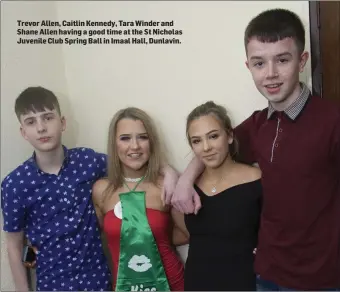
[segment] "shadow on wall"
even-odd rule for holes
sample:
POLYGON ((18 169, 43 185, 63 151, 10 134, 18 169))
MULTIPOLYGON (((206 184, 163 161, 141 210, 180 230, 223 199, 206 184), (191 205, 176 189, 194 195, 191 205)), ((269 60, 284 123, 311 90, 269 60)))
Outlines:
POLYGON ((71 148, 76 147, 79 136, 79 124, 74 118, 74 110, 71 105, 69 97, 59 92, 54 92, 55 94, 58 98, 60 104, 61 110, 61 114, 65 117, 66 121, 66 129, 63 135, 63 143, 66 147, 71 148))

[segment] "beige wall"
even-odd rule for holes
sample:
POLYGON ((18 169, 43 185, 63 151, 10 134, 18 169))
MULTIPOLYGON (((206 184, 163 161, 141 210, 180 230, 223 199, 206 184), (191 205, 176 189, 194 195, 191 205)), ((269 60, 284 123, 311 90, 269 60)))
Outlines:
MULTIPOLYGON (((245 58, 243 43, 243 32, 249 20, 263 10, 276 7, 288 8, 298 13, 307 27, 307 49, 309 49, 308 12, 308 2, 301 1, 287 2, 231 2, 227 1, 165 2, 42 2, 2 2, 1 46, 1 179, 32 152, 31 147, 24 142, 19 133, 17 120, 13 112, 14 100, 21 90, 30 85, 40 85, 48 87, 57 93, 68 122, 68 128, 65 134, 65 145, 70 146, 87 146, 105 152, 108 124, 114 113, 120 108, 133 105, 148 111, 157 122, 171 162, 176 168, 182 171, 190 160, 189 149, 185 139, 185 119, 190 110, 199 104, 208 100, 213 100, 226 106, 236 126, 255 110, 266 106, 266 101, 257 91, 244 64, 245 58), (138 19, 175 20, 175 28, 183 30, 182 45, 134 46, 104 45, 91 46, 33 45, 16 45, 16 23, 17 19, 28 20, 80 20, 84 19, 97 20, 115 19, 134 20, 138 19)), ((4 235, 1 232, 1 290, 14 290, 5 250, 4 235)), ((300 78, 310 84, 310 64, 300 78)), ((186 253, 186 246, 181 252, 185 259, 186 253)))
MULTIPOLYGON (((14 100, 21 90, 30 85, 42 85, 52 89, 62 96, 68 92, 64 70, 62 51, 61 47, 33 46, 21 46, 16 44, 16 21, 25 19, 33 21, 42 17, 48 19, 52 19, 56 17, 56 8, 54 3, 32 2, 21 3, 3 2, 1 5, 1 180, 10 171, 25 159, 32 151, 31 147, 25 143, 19 132, 19 126, 14 113, 14 100)), ((13 291, 14 287, 9 267, 6 250, 4 234, 1 230, 1 291, 13 291)))

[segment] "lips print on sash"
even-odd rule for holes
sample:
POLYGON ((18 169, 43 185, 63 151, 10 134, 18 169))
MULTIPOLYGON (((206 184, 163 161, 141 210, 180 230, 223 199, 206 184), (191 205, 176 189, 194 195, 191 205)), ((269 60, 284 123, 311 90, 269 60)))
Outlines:
POLYGON ((158 249, 146 216, 145 196, 145 192, 135 191, 136 186, 132 191, 119 194, 120 202, 115 206, 114 211, 122 221, 120 239, 120 254, 117 274, 116 291, 169 291, 170 289, 158 249))

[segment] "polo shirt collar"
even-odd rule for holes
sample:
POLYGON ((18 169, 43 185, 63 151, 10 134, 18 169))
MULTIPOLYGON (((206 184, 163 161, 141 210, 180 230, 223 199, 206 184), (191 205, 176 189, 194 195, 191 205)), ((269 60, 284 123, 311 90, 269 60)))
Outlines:
MULTIPOLYGON (((300 95, 288 108, 284 110, 284 112, 291 120, 295 120, 300 113, 304 107, 311 93, 309 89, 304 83, 300 83, 301 88, 301 92, 300 95)), ((276 110, 274 109, 270 103, 269 102, 268 109, 267 119, 270 119, 273 114, 276 110)))
MULTIPOLYGON (((29 163, 33 166, 35 167, 38 172, 42 172, 41 171, 36 161, 36 154, 34 150, 33 154, 29 160, 29 163)), ((62 145, 64 152, 64 159, 63 164, 67 163, 68 162, 70 158, 69 157, 69 151, 67 147, 63 145, 62 145)))

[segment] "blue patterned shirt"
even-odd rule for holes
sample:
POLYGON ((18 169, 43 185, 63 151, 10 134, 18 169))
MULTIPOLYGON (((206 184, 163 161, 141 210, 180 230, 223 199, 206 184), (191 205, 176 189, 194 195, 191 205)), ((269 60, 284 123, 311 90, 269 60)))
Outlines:
POLYGON ((103 251, 98 224, 91 196, 92 186, 96 179, 104 176, 106 172, 106 156, 87 148, 80 148, 68 149, 64 147, 65 159, 62 167, 58 175, 44 173, 38 167, 33 156, 18 167, 5 178, 1 185, 1 203, 4 221, 4 232, 18 232, 23 231, 32 244, 38 248, 37 263, 37 290, 52 291, 69 291, 112 290, 110 283, 110 274, 103 251))

